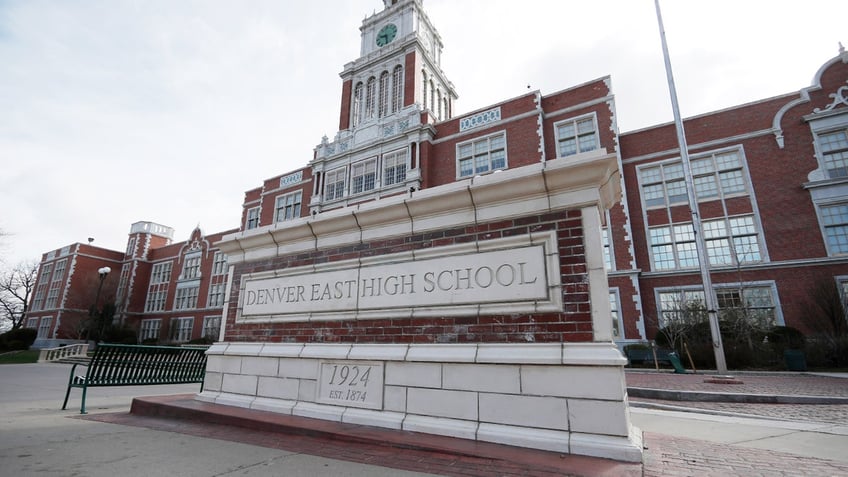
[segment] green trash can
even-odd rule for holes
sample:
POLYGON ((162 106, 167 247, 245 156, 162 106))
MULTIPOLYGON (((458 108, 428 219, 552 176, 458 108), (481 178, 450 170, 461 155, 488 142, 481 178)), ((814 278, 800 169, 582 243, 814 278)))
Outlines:
POLYGON ((784 352, 784 359, 788 370, 793 371, 806 371, 807 369, 805 357, 803 350, 791 349, 785 349, 784 352))

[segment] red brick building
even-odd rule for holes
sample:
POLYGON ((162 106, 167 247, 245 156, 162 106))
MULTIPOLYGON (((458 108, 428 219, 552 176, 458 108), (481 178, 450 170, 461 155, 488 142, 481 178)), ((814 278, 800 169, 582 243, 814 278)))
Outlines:
POLYGON ((38 329, 37 347, 47 347, 86 339, 84 326, 93 305, 100 309, 107 304, 116 304, 115 324, 124 324, 136 330, 139 342, 182 343, 203 337, 215 340, 219 338, 220 320, 226 289, 227 266, 226 258, 214 245, 226 232, 206 235, 198 228, 183 242, 173 242, 173 229, 150 222, 138 222, 131 226, 126 251, 120 252, 78 243, 44 254, 40 265, 35 293, 28 312, 26 326, 38 329), (99 273, 104 267, 110 268, 101 281, 99 273))

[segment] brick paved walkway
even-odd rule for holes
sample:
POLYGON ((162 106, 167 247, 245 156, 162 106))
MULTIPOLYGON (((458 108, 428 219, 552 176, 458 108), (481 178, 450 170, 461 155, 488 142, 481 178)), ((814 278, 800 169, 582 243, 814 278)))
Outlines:
POLYGON ((712 443, 698 440, 649 433, 645 433, 644 477, 689 476, 794 476, 802 475, 825 476, 848 475, 848 464, 829 460, 804 457, 785 453, 712 443))
MULTIPOLYGON (((628 387, 632 387, 687 391, 701 391, 721 393, 794 395, 848 397, 848 379, 801 374, 741 375, 735 377, 744 384, 719 384, 705 383, 704 378, 710 378, 711 374, 683 375, 668 373, 640 372, 627 371, 626 378, 628 387)), ((637 406, 641 403, 652 405, 669 406, 725 413, 739 414, 776 419, 841 424, 848 425, 848 405, 842 404, 756 404, 748 403, 677 401, 631 397, 630 402, 637 406)))
POLYGON ((741 380, 744 384, 721 384, 705 383, 704 379, 714 375, 708 374, 681 374, 627 371, 626 378, 628 387, 650 388, 655 389, 728 393, 768 394, 848 397, 848 378, 841 378, 818 376, 805 374, 735 375, 736 380, 741 380))

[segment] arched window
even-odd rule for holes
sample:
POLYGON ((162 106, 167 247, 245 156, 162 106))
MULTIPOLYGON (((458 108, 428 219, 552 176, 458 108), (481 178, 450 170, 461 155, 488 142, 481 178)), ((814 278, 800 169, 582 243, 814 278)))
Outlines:
POLYGON ((352 100, 352 120, 353 126, 357 126, 361 122, 362 116, 363 87, 363 84, 360 82, 355 85, 352 100))
POLYGON ((379 93, 378 112, 378 116, 381 117, 388 115, 389 99, 389 74, 386 70, 380 75, 379 84, 379 93))
POLYGON ((422 106, 426 109, 428 104, 428 83, 427 76, 426 72, 422 72, 423 80, 423 91, 422 98, 423 102, 422 106))
POLYGON ((373 118, 375 114, 376 86, 376 80, 373 76, 367 80, 366 86, 365 97, 365 121, 373 118))
POLYGON ((435 87, 434 83, 431 78, 429 83, 430 91, 430 103, 429 108, 431 112, 435 112, 435 87))
POLYGON ((444 115, 443 119, 450 119, 450 114, 448 98, 446 95, 443 99, 444 106, 444 115))
POLYGON ((396 112, 403 108, 403 98, 404 94, 403 87, 403 67, 399 65, 394 68, 392 75, 392 93, 393 91, 391 106, 391 112, 396 112))
POLYGON ((442 112, 442 105, 441 92, 440 90, 436 92, 437 113, 436 112, 438 121, 443 119, 442 112))

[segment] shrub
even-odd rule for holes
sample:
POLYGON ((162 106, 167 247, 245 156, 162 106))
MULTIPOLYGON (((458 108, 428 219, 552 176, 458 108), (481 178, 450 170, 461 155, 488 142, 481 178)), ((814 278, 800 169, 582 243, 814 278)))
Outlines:
POLYGON ((0 335, 0 350, 27 350, 33 344, 37 337, 37 330, 30 328, 16 328, 0 335))
POLYGON ((133 328, 126 326, 110 326, 105 329, 103 338, 103 342, 107 343, 124 344, 130 344, 132 345, 137 344, 137 333, 133 328))
POLYGON ((185 344, 192 345, 210 345, 215 342, 212 338, 206 337, 200 337, 202 338, 197 338, 189 341, 185 344))

